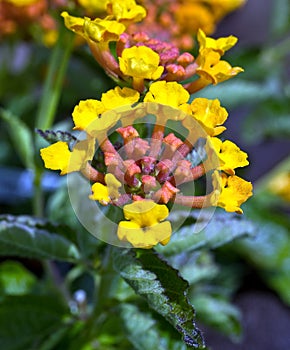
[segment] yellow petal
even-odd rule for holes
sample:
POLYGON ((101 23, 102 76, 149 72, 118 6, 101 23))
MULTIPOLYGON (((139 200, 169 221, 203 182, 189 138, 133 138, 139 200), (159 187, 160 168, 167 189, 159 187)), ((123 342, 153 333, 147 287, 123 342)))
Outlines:
POLYGON ((154 225, 159 222, 163 220, 167 217, 169 213, 166 205, 161 205, 157 204, 151 200, 146 200, 142 201, 137 201, 123 207, 125 219, 133 221, 139 225, 139 227, 146 227, 154 225))
POLYGON ((160 58, 158 54, 148 47, 144 46, 138 46, 140 47, 132 46, 134 47, 127 48, 123 50, 122 55, 119 59, 120 69, 123 74, 136 78, 141 79, 148 79, 155 80, 159 78, 163 72, 164 68, 161 66, 159 66, 160 58))
MULTIPOLYGON (((237 176, 236 175, 227 177, 227 175, 223 174, 221 176, 221 182, 222 188, 216 204, 224 209, 229 212, 235 212, 241 214, 243 213, 242 209, 240 208, 241 204, 245 202, 252 194, 252 184, 237 176)), ((217 176, 216 172, 213 176, 217 176)))
POLYGON ((61 175, 67 174, 67 170, 69 162, 71 155, 71 153, 66 142, 58 141, 60 142, 58 142, 40 150, 40 153, 43 160, 46 168, 54 170, 61 170, 61 175))
POLYGON ((221 56, 222 55, 236 44, 238 40, 235 36, 221 37, 223 38, 214 39, 210 37, 206 37, 205 33, 200 29, 199 30, 197 36, 197 37, 199 44, 199 49, 200 51, 206 48, 213 49, 213 50, 219 52, 221 56))
POLYGON ((112 89, 107 92, 102 94, 102 96, 101 100, 105 109, 111 109, 118 108, 122 106, 132 105, 133 103, 138 102, 140 96, 139 92, 132 89, 126 87, 122 88, 121 89, 118 85, 116 88, 112 89))
POLYGON ((98 201, 103 205, 108 205, 110 201, 108 187, 100 183, 94 183, 92 186, 92 195, 89 196, 90 199, 98 201))
POLYGON ((144 99, 144 102, 154 102, 162 104, 176 108, 182 108, 187 101, 188 101, 190 96, 188 92, 184 89, 182 85, 175 82, 157 81, 159 82, 152 83, 144 99))
POLYGON ((156 245, 156 244, 160 243, 164 245, 169 242, 172 231, 171 225, 169 221, 167 221, 148 227, 150 228, 144 229, 140 228, 136 222, 128 221, 121 221, 119 224, 117 234, 119 239, 123 241, 127 241, 131 243, 134 247, 138 248, 142 248, 149 249, 156 245))
POLYGON ((146 15, 146 11, 145 8, 140 5, 136 4, 135 0, 108 0, 106 4, 108 13, 113 15, 117 20, 117 21, 122 22, 128 25, 132 23, 141 21, 146 15))
POLYGON ((244 152, 236 145, 232 142, 227 140, 223 142, 217 138, 213 138, 210 140, 219 158, 221 165, 219 169, 224 171, 233 176, 235 172, 234 169, 241 167, 247 166, 249 163, 247 159, 248 155, 244 152))
POLYGON ((109 197, 113 200, 118 199, 120 196, 119 190, 118 190, 121 186, 122 184, 117 180, 113 174, 109 173, 105 175, 105 179, 106 185, 107 183, 109 197))
POLYGON ((82 101, 75 107, 72 115, 75 125, 74 129, 83 130, 93 137, 97 137, 101 136, 119 120, 119 117, 117 113, 113 111, 106 111, 105 107, 101 101, 89 99, 89 100, 82 101))
POLYGON ((228 116, 226 109, 220 106, 220 103, 218 99, 213 100, 209 100, 205 98, 197 98, 192 101, 191 105, 191 111, 193 116, 201 125, 205 130, 208 135, 213 136, 218 135, 223 132, 226 128, 223 126, 221 126, 226 120, 228 116))

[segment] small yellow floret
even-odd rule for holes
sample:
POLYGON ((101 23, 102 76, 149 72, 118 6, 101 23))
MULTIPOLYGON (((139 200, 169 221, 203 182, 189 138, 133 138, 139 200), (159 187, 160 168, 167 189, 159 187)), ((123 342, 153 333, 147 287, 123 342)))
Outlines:
POLYGON ((105 181, 106 185, 104 185, 100 183, 96 183, 92 185, 92 195, 89 196, 90 199, 98 201, 103 205, 108 205, 111 201, 112 200, 117 200, 120 196, 119 190, 117 190, 121 187, 121 183, 117 180, 113 174, 109 173, 105 175, 105 181))
POLYGON ((244 152, 235 144, 231 141, 227 140, 223 142, 217 138, 210 138, 210 142, 214 149, 219 159, 220 163, 219 170, 222 170, 230 175, 234 175, 235 173, 234 169, 241 167, 247 166, 249 163, 247 159, 248 156, 246 152, 244 152))
POLYGON ((54 170, 61 170, 61 175, 80 170, 85 167, 86 163, 93 158, 95 141, 92 139, 82 141, 78 142, 74 147, 72 151, 70 151, 66 142, 60 141, 47 147, 40 150, 40 153, 43 160, 46 168, 54 170))
POLYGON ((215 136, 221 134, 226 128, 222 124, 227 120, 228 114, 225 108, 221 107, 218 99, 213 100, 209 100, 205 98, 197 98, 192 101, 190 106, 192 115, 201 125, 205 130, 207 134, 211 136, 215 136))
POLYGON ((146 16, 146 12, 145 8, 140 5, 136 4, 135 0, 108 0, 106 4, 107 8, 107 12, 112 15, 117 19, 117 21, 124 23, 128 25, 135 22, 140 22, 146 16))
POLYGON ((113 20, 96 18, 95 20, 91 20, 91 19, 87 17, 83 18, 71 16, 66 12, 62 12, 61 16, 64 18, 64 22, 66 27, 76 33, 82 36, 86 39, 98 43, 106 42, 107 43, 111 41, 117 41, 126 28, 123 24, 113 20))
POLYGON ((221 55, 216 51, 210 48, 205 48, 202 50, 200 50, 199 55, 196 60, 196 62, 198 65, 196 72, 199 75, 210 83, 214 84, 214 85, 229 79, 241 72, 243 72, 243 69, 239 67, 233 67, 226 61, 220 60, 221 55))
POLYGON ((152 83, 146 95, 145 94, 144 102, 153 102, 161 104, 175 108, 184 110, 187 109, 186 103, 189 99, 190 96, 188 92, 184 89, 182 85, 175 82, 157 81, 159 82, 152 83))
POLYGON ((168 243, 172 232, 170 221, 160 222, 168 216, 168 210, 166 206, 157 204, 150 200, 145 200, 143 201, 137 201, 129 205, 125 205, 123 210, 125 218, 131 221, 120 221, 117 234, 120 240, 129 241, 134 247, 145 248, 150 248, 159 243, 163 244, 163 245, 168 243))
POLYGON ((138 46, 140 47, 132 46, 134 47, 124 49, 120 58, 119 56, 120 69, 123 74, 139 79, 144 79, 157 80, 161 75, 165 67, 159 66, 160 58, 158 54, 148 47, 144 46, 138 46))
POLYGON ((222 55, 236 44, 238 40, 237 37, 233 36, 224 37, 216 39, 209 37, 206 36, 204 32, 200 29, 199 30, 197 36, 197 37, 199 44, 199 50, 201 51, 206 48, 216 51, 222 55))
POLYGON ((239 207, 252 195, 252 184, 237 176, 236 175, 228 177, 225 173, 221 174, 216 170, 213 174, 213 187, 218 190, 214 191, 214 194, 212 198, 212 205, 216 205, 223 208, 229 212, 235 212, 239 214, 243 214, 243 210, 239 207), (216 192, 220 192, 218 196, 216 192))

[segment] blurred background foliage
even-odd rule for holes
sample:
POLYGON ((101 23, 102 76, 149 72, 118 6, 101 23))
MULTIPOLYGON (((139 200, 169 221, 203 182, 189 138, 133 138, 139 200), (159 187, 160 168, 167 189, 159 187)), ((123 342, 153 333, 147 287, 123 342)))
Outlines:
MULTIPOLYGON (((58 41, 53 49, 36 40, 20 40, 14 37, 2 41, 0 51, 0 179, 0 205, 1 211, 0 244, 0 340, 4 350, 31 349, 83 349, 186 349, 179 336, 156 312, 157 304, 148 309, 143 299, 133 292, 141 289, 142 283, 134 285, 128 276, 110 274, 113 266, 106 266, 106 249, 104 244, 87 233, 75 216, 68 197, 66 180, 43 169, 38 149, 46 143, 34 132, 35 128, 69 130, 71 126, 70 117, 73 107, 80 99, 97 98, 114 85, 83 46, 72 47, 71 34, 62 27, 58 41), (17 231, 23 239, 17 241, 12 234, 12 222, 14 235, 17 231), (46 219, 33 219, 22 215, 45 216, 46 219), (104 303, 100 311, 99 299, 104 303), (15 223, 15 215, 21 215, 15 223), (57 262, 48 263, 47 258, 57 262), (102 283, 106 278, 110 283, 102 283)), ((241 147, 249 153, 251 168, 242 170, 243 176, 254 182, 254 196, 244 206, 244 219, 217 211, 213 221, 198 238, 187 241, 191 233, 189 222, 178 236, 174 236, 172 245, 157 249, 189 283, 189 300, 195 307, 198 325, 215 329, 235 342, 242 339, 242 318, 247 319, 235 302, 246 290, 260 290, 277 294, 288 310, 288 326, 290 299, 290 224, 289 220, 290 164, 289 150, 290 122, 290 77, 289 62, 290 32, 290 4, 288 0, 276 0, 268 3, 267 37, 260 42, 243 41, 226 57, 232 64, 246 69, 243 75, 214 87, 209 87, 199 93, 201 97, 218 98, 230 113, 226 135, 231 140, 239 138, 241 147)), ((239 36, 235 31, 237 20, 245 29, 247 22, 243 19, 243 11, 250 11, 255 1, 249 0, 246 6, 227 18, 221 23, 215 36, 233 34, 239 36)), ((222 341, 210 332, 209 343, 213 349, 259 349, 260 342, 236 344, 222 341)), ((287 350, 290 346, 289 335, 268 334, 268 349, 287 350)), ((118 253, 115 253, 115 268, 118 268, 118 253)), ((266 305, 264 318, 270 318, 266 305)), ((259 6, 254 15, 258 22, 259 6)), ((247 342, 247 324, 244 323, 247 342)))

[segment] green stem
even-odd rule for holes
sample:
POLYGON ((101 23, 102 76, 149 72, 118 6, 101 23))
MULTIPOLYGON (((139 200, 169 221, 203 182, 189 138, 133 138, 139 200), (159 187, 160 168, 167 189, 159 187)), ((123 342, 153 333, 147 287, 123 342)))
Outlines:
POLYGON ((42 129, 49 129, 53 125, 58 104, 61 94, 63 86, 63 82, 68 64, 74 41, 73 38, 73 34, 67 30, 64 26, 61 26, 59 32, 59 37, 51 55, 48 70, 47 77, 44 86, 36 120, 36 127, 42 129))

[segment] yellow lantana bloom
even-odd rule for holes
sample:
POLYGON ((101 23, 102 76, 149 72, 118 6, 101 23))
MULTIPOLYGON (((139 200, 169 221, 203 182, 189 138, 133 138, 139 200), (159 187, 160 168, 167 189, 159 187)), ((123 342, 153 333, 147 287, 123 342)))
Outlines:
POLYGON ((188 109, 188 105, 185 103, 189 100, 190 94, 184 89, 182 85, 175 82, 158 81, 151 84, 149 90, 144 98, 144 102, 153 102, 180 109, 184 110, 184 111, 188 109))
POLYGON ((167 217, 169 212, 167 206, 157 204, 151 200, 146 200, 142 201, 137 201, 125 206, 123 210, 125 218, 131 221, 122 221, 119 223, 117 235, 120 240, 127 241, 131 243, 134 247, 143 248, 151 248, 157 244, 160 243, 164 245, 169 242, 172 231, 171 225, 169 221, 161 222, 167 217))
POLYGON ((205 48, 202 50, 200 50, 199 55, 196 60, 196 62, 198 65, 196 72, 199 75, 210 83, 214 84, 214 85, 229 79, 241 72, 243 72, 243 69, 239 67, 233 67, 226 61, 220 60, 221 55, 216 51, 210 48, 205 48))
POLYGON ((128 106, 133 104, 139 101, 140 96, 139 92, 133 89, 127 88, 128 87, 121 88, 118 86, 113 89, 110 90, 105 93, 102 94, 102 96, 101 100, 105 109, 107 110, 117 108, 119 108, 123 106, 128 106))
POLYGON ((113 20, 97 18, 93 20, 87 17, 83 18, 71 16, 66 12, 62 12, 61 16, 64 18, 64 22, 66 27, 76 33, 82 36, 87 40, 90 40, 97 43, 107 43, 111 41, 117 41, 126 28, 123 24, 113 20))
POLYGON ((139 22, 144 18, 146 17, 146 12, 145 8, 140 5, 136 4, 135 0, 108 0, 106 3, 107 8, 107 12, 111 15, 113 15, 117 20, 118 21, 124 23, 128 25, 135 22, 139 22))
POLYGON ((223 208, 229 212, 235 212, 239 214, 243 214, 243 210, 240 207, 248 198, 252 196, 252 184, 241 178, 235 175, 228 177, 225 173, 220 174, 217 170, 213 174, 213 185, 214 189, 221 189, 219 194, 215 193, 220 190, 214 190, 212 198, 212 205, 216 205, 223 208))
POLYGON ((120 194, 118 190, 121 186, 121 183, 117 180, 113 174, 109 173, 105 175, 105 181, 107 186, 104 185, 100 183, 96 183, 92 185, 92 190, 93 194, 89 196, 90 199, 99 201, 102 205, 107 205, 109 204, 111 200, 117 200, 120 196, 120 194))
POLYGON ((238 40, 237 37, 233 36, 223 37, 216 39, 209 37, 206 36, 204 32, 200 29, 198 31, 197 37, 199 45, 199 50, 201 51, 206 48, 211 49, 218 52, 222 55, 236 44, 238 40))
POLYGON ((67 143, 62 141, 57 142, 47 147, 40 150, 40 153, 43 160, 46 168, 54 170, 61 170, 61 175, 76 171, 79 171, 86 166, 86 163, 92 159, 94 154, 95 148, 95 143, 94 139, 89 138, 88 140, 77 142, 72 151, 70 151, 67 143))
POLYGON ((120 68, 121 72, 125 75, 131 76, 137 79, 144 79, 157 80, 161 75, 165 67, 159 66, 160 58, 158 54, 148 47, 144 46, 132 46, 134 47, 127 48, 123 50, 122 55, 119 59, 120 68))
POLYGON ((191 111, 192 116, 196 119, 205 130, 207 134, 211 136, 215 136, 221 134, 227 128, 221 125, 227 120, 228 114, 225 108, 221 107, 220 102, 218 99, 213 100, 209 100, 205 98, 195 98, 190 105, 191 111))
POLYGON ((124 106, 129 106, 139 100, 139 93, 132 89, 124 87, 124 88, 117 87, 102 94, 101 101, 92 99, 81 101, 74 109, 72 115, 75 125, 74 129, 80 130, 84 130, 93 137, 102 136, 102 133, 107 131, 111 127, 116 124, 120 117, 120 115, 111 109, 123 107, 124 106))
POLYGON ((209 142, 213 147, 218 158, 220 162, 219 170, 222 170, 230 175, 234 175, 235 173, 234 169, 241 167, 247 166, 249 163, 247 159, 248 156, 246 152, 244 152, 235 144, 231 141, 227 140, 223 142, 219 139, 214 137, 215 138, 210 138, 209 142))

